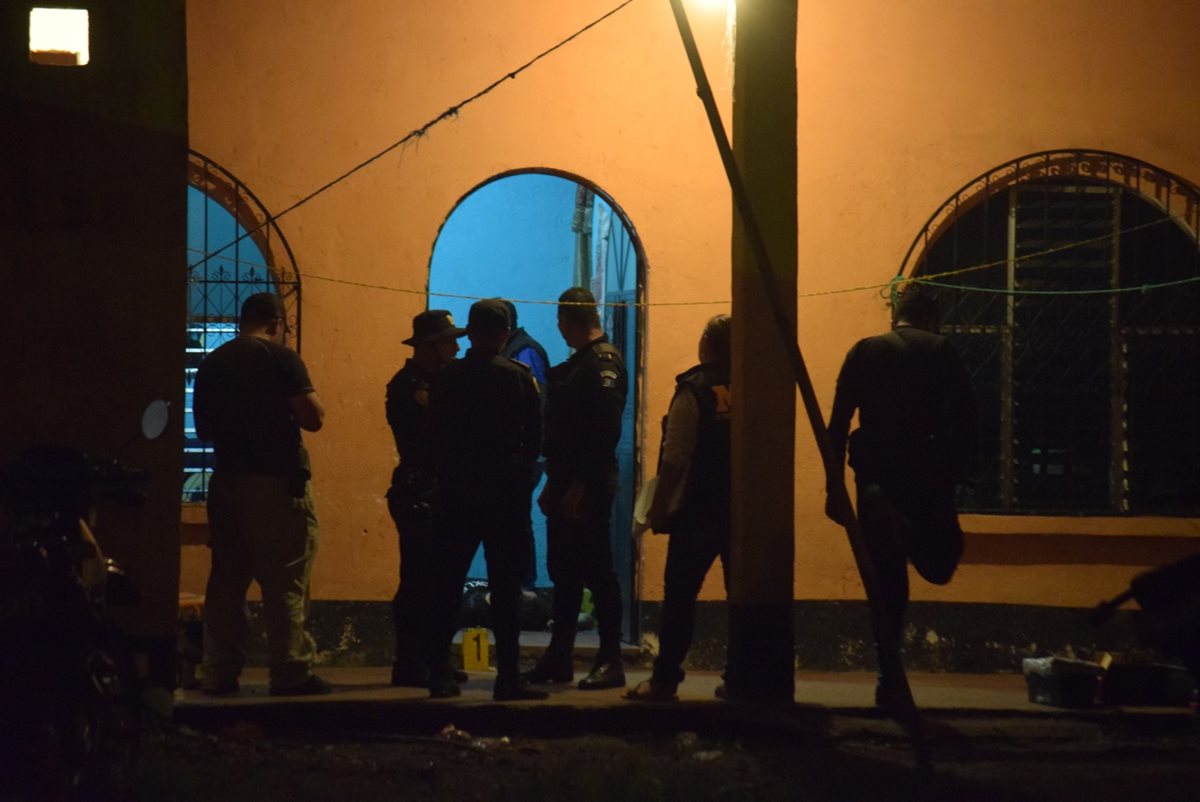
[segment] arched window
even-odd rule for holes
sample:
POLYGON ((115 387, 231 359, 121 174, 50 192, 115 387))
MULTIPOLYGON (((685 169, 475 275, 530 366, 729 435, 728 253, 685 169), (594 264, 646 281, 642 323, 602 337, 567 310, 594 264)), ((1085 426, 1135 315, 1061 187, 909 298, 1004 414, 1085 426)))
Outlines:
POLYGON ((293 348, 300 349, 300 282, 292 253, 277 225, 254 195, 240 181, 211 160, 193 151, 189 154, 188 219, 188 300, 185 408, 185 441, 183 499, 187 503, 205 501, 212 456, 211 448, 197 438, 192 413, 192 391, 196 369, 204 355, 235 336, 241 303, 254 292, 275 291, 283 298, 288 317, 289 338, 293 348))
POLYGON ((988 513, 1200 515, 1200 193, 1194 185, 1135 159, 1102 151, 1059 151, 1028 155, 992 170, 964 186, 935 213, 911 247, 900 272, 937 285, 944 317, 942 330, 956 341, 972 373, 983 421, 974 484, 960 500, 963 508, 988 513))

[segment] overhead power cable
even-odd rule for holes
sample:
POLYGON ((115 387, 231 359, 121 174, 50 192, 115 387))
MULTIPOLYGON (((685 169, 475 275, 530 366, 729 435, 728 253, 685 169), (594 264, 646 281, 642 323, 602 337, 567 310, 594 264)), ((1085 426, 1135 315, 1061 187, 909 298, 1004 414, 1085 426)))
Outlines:
MULTIPOLYGON (((1200 283, 1200 275, 1165 282, 1147 283, 1127 287, 1072 290, 1049 290, 993 288, 951 283, 941 280, 1010 264, 1008 258, 938 272, 913 276, 898 275, 888 282, 884 282, 797 293, 797 298, 812 298, 874 290, 893 293, 906 284, 919 283, 958 291, 1010 295, 1099 295, 1144 292, 1196 283, 1200 283)), ((1074 248, 1112 239, 1178 219, 1174 217, 1164 217, 1157 220, 1129 227, 1112 233, 1059 245, 1015 257, 1010 261, 1016 264, 1064 252, 1074 248)), ((473 295, 404 288, 305 273, 303 278, 338 284, 405 294, 472 300, 496 297, 492 295, 473 295)), ((688 301, 646 301, 600 302, 601 306, 630 307, 728 306, 731 302, 727 299, 688 301)), ((211 259, 232 262, 270 272, 269 265, 219 255, 219 249, 193 264, 192 269, 211 259)), ((557 299, 537 299, 505 298, 514 303, 556 305, 557 299)), ((192 253, 201 253, 200 249, 188 248, 192 253)))

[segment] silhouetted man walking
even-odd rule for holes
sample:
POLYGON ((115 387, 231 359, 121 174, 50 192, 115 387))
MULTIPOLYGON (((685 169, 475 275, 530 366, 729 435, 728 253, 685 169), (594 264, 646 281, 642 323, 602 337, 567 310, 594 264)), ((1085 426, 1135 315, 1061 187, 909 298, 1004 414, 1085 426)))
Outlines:
MULTIPOLYGON (((861 427, 849 436, 849 462, 855 473, 859 520, 882 593, 880 627, 875 633, 877 651, 899 649, 909 594, 907 564, 910 560, 923 578, 938 585, 950 581, 964 548, 954 500, 955 485, 965 473, 977 442, 977 410, 966 369, 951 341, 936 333, 940 323, 936 301, 923 286, 911 284, 895 304, 892 332, 859 341, 849 352, 840 371, 829 427, 835 471, 842 472, 850 421, 857 408, 861 427)), ((877 705, 890 706, 897 678, 881 672, 876 692, 877 705)), ((839 505, 840 493, 827 493, 826 515, 844 526, 850 512, 839 505)))
POLYGON ((698 346, 700 363, 676 377, 676 389, 665 421, 656 488, 647 516, 654 533, 669 533, 658 651, 651 678, 630 691, 625 698, 644 701, 670 701, 676 699, 676 689, 684 678, 683 663, 692 643, 697 598, 705 577, 718 556, 729 587, 732 392, 730 383, 732 318, 728 315, 718 315, 708 320, 698 346))

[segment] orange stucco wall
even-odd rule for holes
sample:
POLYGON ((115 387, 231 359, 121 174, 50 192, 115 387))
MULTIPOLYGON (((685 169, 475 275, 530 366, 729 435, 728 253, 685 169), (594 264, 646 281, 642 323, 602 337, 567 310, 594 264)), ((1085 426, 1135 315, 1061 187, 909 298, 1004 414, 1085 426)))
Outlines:
MULTIPOLYGON (((1187 132, 1200 121, 1200 87, 1186 76, 1190 55, 1200 40, 1200 5, 1178 2, 1126 3, 1085 0, 950 3, 924 0, 917 2, 804 3, 798 46, 800 99, 799 148, 800 292, 880 282, 893 274, 914 235, 940 203, 970 178, 1011 158, 1043 149, 1089 147, 1131 154, 1194 181, 1200 181, 1200 154, 1187 132)), ((1120 563, 1094 563, 1097 540, 1083 523, 1066 522, 1066 531, 1079 533, 1076 552, 1051 547, 1056 542, 1037 533, 1063 530, 1063 521, 1015 521, 1027 536, 1005 538, 998 548, 996 528, 971 519, 965 562, 954 582, 942 589, 915 581, 913 598, 1089 606, 1143 568, 1129 555, 1120 563), (987 562, 975 562, 973 553, 987 553, 987 562)), ((821 520, 819 463, 802 443, 798 451, 797 533, 802 540, 797 549, 797 593, 805 598, 836 598, 859 593, 843 537, 821 520)), ((869 293, 799 300, 799 331, 826 408, 831 400, 833 379, 846 346, 883 324, 886 316, 876 294, 869 293)), ((1163 525, 1130 529, 1149 535, 1167 534, 1163 525)))
MULTIPOLYGON (((647 299, 651 304, 729 299, 730 210, 723 174, 666 0, 639 0, 453 117, 280 220, 303 276, 303 353, 329 411, 325 430, 309 438, 324 537, 312 584, 317 599, 384 599, 394 591, 396 539, 381 497, 395 457, 382 412, 383 385, 408 352, 400 343, 420 308, 437 230, 459 199, 488 177, 512 169, 546 167, 575 173, 604 189, 629 216, 645 248, 647 299), (392 287, 392 292, 337 283, 329 279, 392 287)), ((839 361, 850 344, 885 325, 886 309, 874 291, 807 297, 806 293, 887 281, 928 214, 967 179, 1015 156, 1043 149, 1083 147, 1120 151, 1199 182, 1200 85, 1194 79, 1193 55, 1200 43, 1200 4, 1162 1, 1132 5, 1114 0, 863 1, 801 4, 798 42, 799 118, 799 333, 822 403, 828 408, 839 361)), ((611 0, 403 3, 369 0, 337 5, 306 0, 208 1, 188 4, 190 145, 236 173, 273 210, 282 209, 615 6, 611 0)), ((1084 606, 1120 588, 1134 572, 1197 541, 1197 527, 1183 521, 1119 522, 1115 533, 1135 545, 1117 551, 1094 548, 1107 525, 1034 519, 1001 525, 971 518, 967 558, 956 581, 942 589, 914 583, 914 598, 1084 606)), ((822 517, 822 468, 801 424, 796 463, 796 598, 862 598, 844 534, 822 517)), ((647 313, 643 421, 659 421, 669 399, 672 376, 692 361, 703 320, 728 306, 718 305, 652 306, 647 313)), ((732 76, 724 10, 693 5, 691 19, 727 120, 732 76)), ((641 568, 642 598, 660 599, 665 540, 648 538, 641 568)), ((207 565, 203 547, 184 547, 183 589, 201 590, 207 565)), ((643 465, 654 466, 657 437, 644 435, 643 465)), ((710 599, 723 593, 715 571, 703 591, 710 599)))

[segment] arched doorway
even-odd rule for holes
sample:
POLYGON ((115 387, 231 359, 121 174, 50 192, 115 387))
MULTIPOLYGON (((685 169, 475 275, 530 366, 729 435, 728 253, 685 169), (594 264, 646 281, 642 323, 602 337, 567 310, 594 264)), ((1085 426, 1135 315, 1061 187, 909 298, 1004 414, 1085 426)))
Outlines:
MULTIPOLYGON (((517 310, 517 324, 544 347, 552 366, 570 355, 556 327, 556 299, 568 286, 588 286, 602 305, 602 322, 609 337, 622 352, 631 378, 618 453, 620 483, 613 514, 612 542, 627 615, 624 631, 631 639, 639 634, 634 592, 636 564, 630 535, 634 493, 637 480, 638 414, 640 398, 642 307, 637 306, 643 287, 644 254, 630 221, 609 196, 585 179, 551 170, 524 170, 500 174, 474 188, 458 202, 441 227, 430 259, 429 308, 449 308, 457 320, 464 321, 473 298, 498 297, 512 300, 517 310)), ((537 557, 535 585, 541 588, 550 586, 545 563, 545 519, 534 504, 533 523, 537 557)), ((481 554, 477 554, 469 575, 472 579, 487 576, 481 554)))

